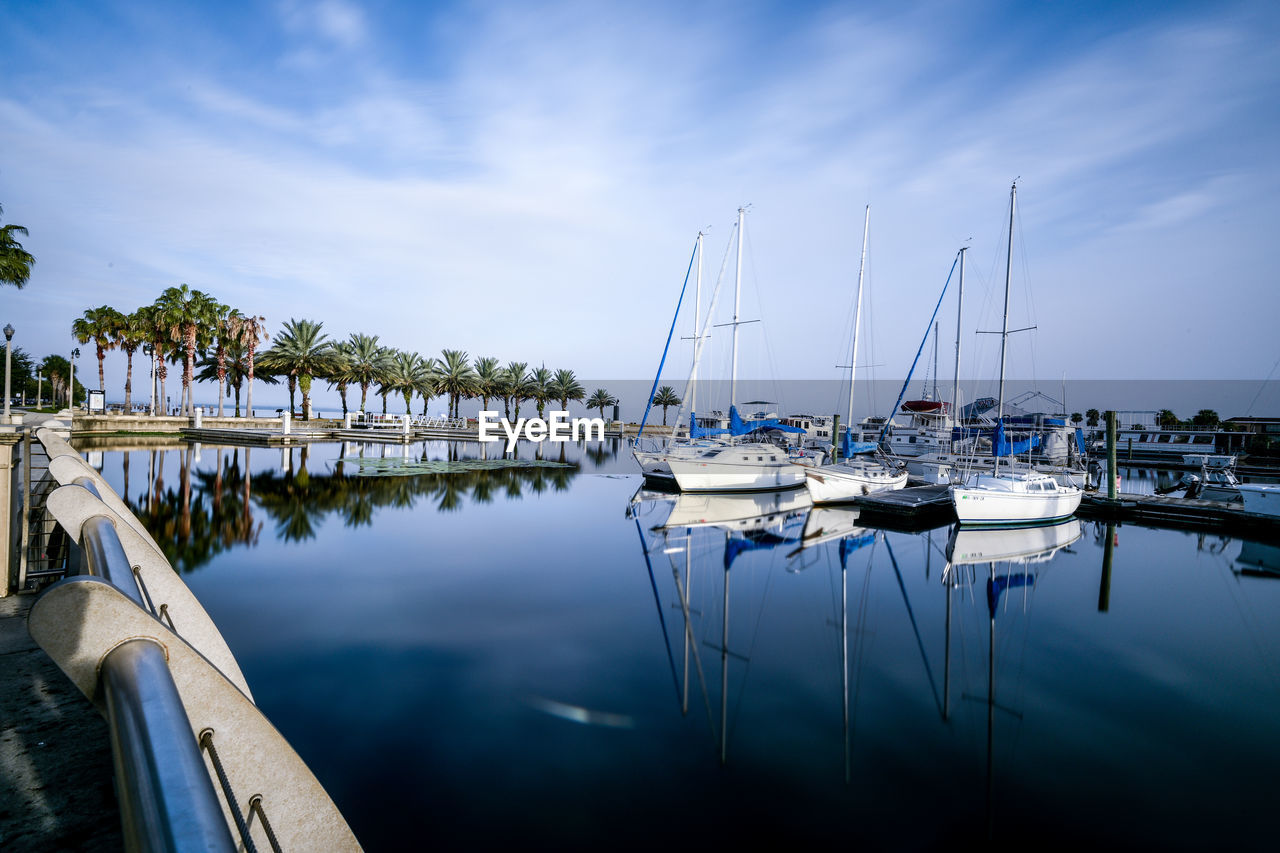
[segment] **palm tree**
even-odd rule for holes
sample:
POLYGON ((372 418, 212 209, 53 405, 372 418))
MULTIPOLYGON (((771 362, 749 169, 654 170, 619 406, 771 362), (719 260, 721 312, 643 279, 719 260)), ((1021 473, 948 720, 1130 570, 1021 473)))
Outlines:
MULTIPOLYGON (((245 348, 246 376, 248 383, 246 401, 246 417, 253 417, 252 398, 253 382, 255 378, 255 357, 258 344, 268 338, 265 328, 265 317, 237 313, 232 331, 231 337, 245 348)), ((278 379, 263 377, 270 384, 278 384, 278 379)), ((237 387, 237 411, 238 409, 238 385, 237 387)))
POLYGON ((161 321, 168 329, 171 340, 181 344, 184 354, 183 389, 183 413, 189 415, 193 413, 192 386, 196 354, 200 344, 208 339, 217 319, 219 305, 213 298, 198 290, 192 290, 185 283, 177 287, 166 288, 155 305, 160 309, 161 321))
POLYGON ((470 396, 476 388, 477 374, 467 362, 468 355, 465 351, 444 349, 438 364, 440 380, 439 387, 449 396, 450 402, 449 415, 457 418, 460 401, 464 396, 470 396))
MULTIPOLYGON (((240 417, 241 409, 240 405, 241 391, 248 374, 247 346, 229 338, 225 351, 222 371, 225 376, 226 395, 230 396, 234 395, 235 417, 240 417)), ((197 364, 198 370, 195 377, 197 381, 214 381, 218 379, 219 370, 218 359, 214 356, 206 355, 197 364)), ((264 374, 257 377, 259 381, 273 385, 279 384, 279 380, 270 374, 264 374)))
MULTIPOLYGON (((25 227, 14 224, 0 226, 0 283, 13 285, 19 289, 23 288, 29 280, 30 271, 36 259, 15 239, 15 235, 27 235, 28 231, 25 227)), ((0 206, 0 214, 4 208, 0 206)))
POLYGON ((125 352, 127 359, 127 366, 124 404, 126 413, 132 410, 131 394, 132 390, 132 359, 138 348, 148 341, 149 330, 147 321, 143 311, 139 310, 122 316, 122 320, 116 328, 113 344, 117 348, 125 352))
POLYGON ((512 361, 503 369, 499 384, 500 392, 504 401, 504 409, 507 420, 511 420, 511 412, 513 400, 516 404, 516 416, 518 420, 518 413, 519 397, 528 382, 528 364, 523 362, 512 361))
MULTIPOLYGON (((159 381, 159 401, 156 409, 162 414, 167 414, 165 383, 167 376, 167 354, 170 342, 167 328, 164 324, 160 309, 155 304, 138 309, 135 313, 141 323, 144 342, 150 344, 153 350, 153 358, 155 363, 156 377, 159 381)), ((154 397, 155 391, 154 385, 151 392, 154 397)))
POLYGON ((389 386, 403 395, 406 407, 405 415, 409 415, 413 394, 419 391, 424 383, 429 382, 431 370, 428 362, 415 352, 398 352, 395 357, 393 368, 390 373, 389 386))
POLYGON ((227 384, 226 350, 229 342, 240 337, 243 318, 239 311, 226 305, 216 304, 213 312, 215 319, 213 331, 217 380, 219 385, 218 408, 218 417, 224 417, 223 402, 224 396, 230 396, 227 384))
POLYGON ((599 409, 601 418, 605 419, 605 408, 617 404, 618 400, 610 395, 605 389, 596 389, 586 403, 588 409, 599 409))
POLYGON ((347 393, 348 385, 352 383, 354 379, 351 368, 350 342, 335 342, 332 349, 334 360, 330 373, 325 377, 329 382, 329 387, 338 389, 342 408, 344 420, 348 414, 347 393))
POLYGON ((386 368, 380 372, 377 381, 379 387, 377 393, 382 399, 382 407, 381 412, 384 416, 387 414, 388 398, 391 393, 398 391, 396 379, 396 362, 401 354, 398 350, 389 347, 384 349, 384 353, 387 360, 386 368))
POLYGON ((488 410, 488 399, 493 396, 499 396, 501 392, 502 369, 500 368, 498 359, 493 357, 482 357, 476 359, 474 363, 475 375, 475 393, 482 399, 482 410, 488 410))
POLYGON ((1100 414, 1099 410, 1092 408, 1086 411, 1087 425, 1091 427, 1096 427, 1098 425, 1100 414))
POLYGON ((661 406, 663 410, 663 425, 667 426, 667 409, 671 406, 679 406, 681 402, 674 389, 670 386, 661 386, 655 394, 652 400, 652 405, 661 406))
POLYGON ((560 400, 561 410, 567 411, 568 400, 582 400, 585 396, 585 391, 577 381, 573 370, 561 369, 556 371, 551 384, 548 389, 552 398, 560 400))
POLYGON ((1175 413, 1168 409, 1161 409, 1157 415, 1156 421, 1158 426, 1168 428, 1179 426, 1180 420, 1175 413))
POLYGON ((422 413, 424 417, 428 414, 429 400, 440 393, 440 374, 437 360, 433 358, 426 358, 423 360, 425 368, 421 374, 417 386, 417 390, 424 400, 422 413))
POLYGON ((296 320, 291 319, 285 323, 283 331, 277 335, 276 342, 262 357, 262 364, 275 374, 287 376, 290 382, 290 409, 293 409, 293 385, 294 381, 302 393, 302 420, 309 420, 310 389, 314 376, 328 376, 334 364, 333 345, 321 331, 323 323, 304 319, 296 320))
POLYGON ((96 308, 87 309, 82 317, 72 321, 72 334, 79 343, 86 344, 92 340, 95 344, 99 368, 99 390, 105 393, 104 362, 106 352, 115 347, 119 327, 124 323, 124 314, 109 306, 105 305, 96 308))
POLYGON ((552 372, 543 365, 533 371, 531 378, 531 391, 530 396, 536 403, 539 418, 543 418, 546 402, 552 398, 551 389, 554 378, 552 372))
POLYGON ((348 359, 349 381, 359 384, 361 390, 360 411, 365 412, 368 390, 370 385, 381 380, 390 367, 390 352, 386 347, 380 346, 378 337, 353 332, 344 346, 348 359))

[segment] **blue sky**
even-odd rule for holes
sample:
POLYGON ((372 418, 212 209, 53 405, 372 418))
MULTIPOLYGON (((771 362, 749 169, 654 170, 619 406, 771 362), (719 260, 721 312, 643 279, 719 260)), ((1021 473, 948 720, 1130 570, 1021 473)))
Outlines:
MULTIPOLYGON (((639 379, 652 374, 696 232, 709 226, 705 278, 715 281, 739 205, 749 204, 743 314, 766 322, 742 329, 744 376, 832 379, 846 360, 864 205, 873 205, 863 362, 883 377, 904 375, 957 249, 972 237, 965 309, 965 376, 995 375, 995 339, 970 333, 998 327, 1009 182, 1021 176, 1012 324, 1040 327, 1015 341, 1010 375, 1067 378, 1264 378, 1279 356, 1273 241, 1280 199, 1280 8, 1270 4, 1076 3, 794 4, 284 2, 192 4, 6 2, 0 26, 0 195, 4 221, 25 224, 37 265, 28 288, 0 295, 21 344, 35 354, 69 349, 71 319, 103 302, 130 311, 181 281, 278 325, 290 316, 318 319, 337 337, 359 330, 428 355, 445 347, 575 369, 581 377, 639 379)), ((954 344, 954 300, 941 313, 943 362, 954 344)), ((708 369, 726 372, 725 335, 717 336, 708 369)), ((108 382, 123 383, 123 355, 111 355, 108 382)))

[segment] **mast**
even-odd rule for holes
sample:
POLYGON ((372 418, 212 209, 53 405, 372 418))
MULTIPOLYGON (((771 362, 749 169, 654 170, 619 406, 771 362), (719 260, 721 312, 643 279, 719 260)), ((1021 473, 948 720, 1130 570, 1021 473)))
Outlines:
POLYGON ((856 374, 858 332, 860 324, 861 303, 869 229, 869 217, 870 207, 868 203, 865 210, 864 225, 864 234, 860 264, 856 298, 852 348, 850 367, 849 398, 848 417, 846 429, 852 431, 854 398, 854 386, 856 374))
MULTIPOLYGON (((699 231, 696 240, 697 270, 695 294, 693 333, 696 352, 699 332, 699 318, 701 286, 702 282, 703 242, 704 233, 699 231)), ((690 378, 689 393, 689 401, 688 405, 691 412, 696 412, 696 384, 697 362, 695 358, 690 378)))
MULTIPOLYGON (((1012 184, 1011 193, 1009 232, 1006 265, 1006 273, 1002 327, 997 419, 998 429, 1003 420, 1003 415, 1006 367, 1006 361, 1007 339, 1009 334, 1008 325, 1013 240, 1014 218, 1016 207, 1016 181, 1012 184)), ((998 453, 994 456, 993 473, 998 473, 999 464, 999 457, 998 453)))
POLYGON ((741 288, 742 248, 745 208, 740 207, 738 211, 737 230, 738 228, 735 279, 735 300, 732 323, 733 327, 731 349, 732 357, 730 406, 736 406, 736 385, 738 366, 737 360, 739 315, 741 288))
POLYGON ((940 323, 935 321, 933 349, 933 382, 932 399, 939 400, 938 385, 938 379, 939 375, 938 366, 938 356, 939 334, 940 323))
MULTIPOLYGON (((961 330, 965 260, 965 253, 968 247, 959 249, 960 257, 960 270, 957 309, 957 329, 955 343, 955 365, 952 400, 952 427, 958 425, 959 420, 958 416, 959 410, 958 382, 961 353, 961 330)), ((954 440, 951 446, 954 452, 954 440)))

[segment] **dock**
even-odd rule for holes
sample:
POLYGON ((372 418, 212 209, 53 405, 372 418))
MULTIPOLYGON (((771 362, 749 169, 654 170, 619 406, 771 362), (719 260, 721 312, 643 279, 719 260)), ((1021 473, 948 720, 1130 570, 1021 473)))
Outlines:
POLYGON ((948 485, 927 485, 874 493, 856 498, 854 502, 861 512, 863 518, 880 526, 907 531, 930 529, 952 522, 956 519, 948 485))
POLYGON ((1241 503, 1181 498, 1155 495, 1120 494, 1116 499, 1109 499, 1103 495, 1086 493, 1076 514, 1082 518, 1110 521, 1130 521, 1156 527, 1207 530, 1245 534, 1272 540, 1280 539, 1280 518, 1244 512, 1241 503))

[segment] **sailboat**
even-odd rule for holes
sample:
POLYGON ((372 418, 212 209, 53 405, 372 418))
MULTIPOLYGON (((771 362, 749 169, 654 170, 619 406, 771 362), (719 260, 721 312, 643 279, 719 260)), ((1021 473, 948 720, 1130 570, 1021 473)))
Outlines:
POLYGON ((1008 526, 1040 523, 1066 518, 1073 514, 1081 502, 1082 492, 1078 486, 1060 484, 1053 476, 1029 469, 1018 470, 1013 467, 1012 455, 1029 449, 1035 442, 1035 436, 1021 443, 1007 440, 1004 429, 1005 384, 1010 286, 1016 194, 1016 180, 1011 188, 1010 215, 1003 316, 996 432, 992 442, 993 466, 991 471, 974 474, 966 484, 950 486, 950 493, 960 524, 1008 526), (1001 471, 1000 457, 1011 456, 1008 470, 1001 471))
MULTIPOLYGON (((739 208, 737 226, 737 256, 733 318, 730 396, 730 440, 707 447, 697 447, 687 455, 671 455, 665 458, 680 491, 733 491, 785 489, 798 487, 805 482, 805 469, 792 463, 786 451, 774 444, 755 441, 732 441, 732 438, 745 438, 755 432, 767 428, 787 430, 795 429, 781 424, 775 419, 742 422, 736 410, 737 346, 740 309, 743 238, 745 208, 739 208)), ((699 349, 702 341, 695 342, 695 349, 699 349)))
MULTIPOLYGON (((650 449, 642 449, 639 443, 660 378, 680 310, 688 280, 688 272, 671 328, 650 396, 650 402, 646 409, 633 449, 633 455, 646 478, 652 481, 674 485, 674 479, 669 463, 669 459, 690 457, 711 446, 722 443, 720 439, 707 435, 697 436, 696 420, 691 413, 691 432, 687 438, 672 438, 650 449)), ((694 403, 692 396, 695 392, 698 361, 701 353, 701 342, 706 338, 706 327, 699 328, 699 311, 701 300, 703 245, 704 233, 699 231, 695 244, 694 255, 691 259, 691 267, 696 257, 697 269, 694 303, 694 355, 685 397, 692 411, 694 403)), ((713 294, 712 303, 714 307, 715 298, 713 294)))
MULTIPOLYGON (((825 465, 805 468, 806 485, 816 503, 845 501, 874 492, 904 488, 908 477, 905 468, 887 465, 881 460, 864 456, 879 451, 876 443, 854 443, 843 441, 846 459, 825 465)), ((857 363, 857 346, 869 226, 870 205, 866 205, 864 233, 855 307, 852 352, 850 367, 848 425, 853 425, 854 388, 857 363)))

